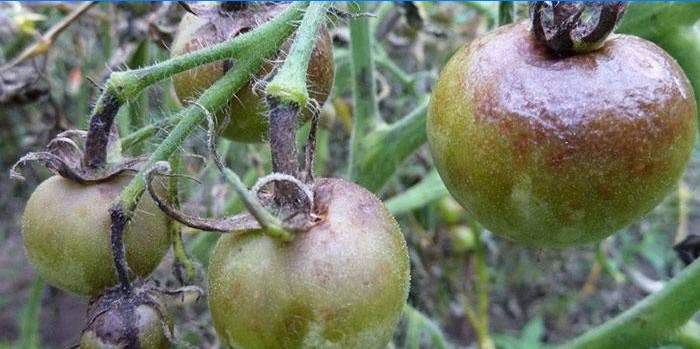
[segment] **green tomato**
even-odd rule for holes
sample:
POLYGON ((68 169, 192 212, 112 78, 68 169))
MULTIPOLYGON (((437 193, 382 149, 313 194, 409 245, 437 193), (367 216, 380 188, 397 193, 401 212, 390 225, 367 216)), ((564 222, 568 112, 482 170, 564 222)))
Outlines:
POLYGON ((261 348, 327 348, 362 349, 385 348, 391 339, 405 303, 409 286, 409 264, 406 243, 395 220, 381 202, 365 189, 347 181, 336 179, 320 179, 315 184, 315 212, 320 220, 306 231, 297 233, 291 242, 278 241, 259 232, 242 235, 224 235, 217 244, 209 266, 209 305, 216 330, 224 344, 232 348, 250 349, 261 348))
MULTIPOLYGON (((244 9, 238 11, 222 13, 217 2, 192 4, 193 8, 199 15, 188 13, 183 16, 173 42, 172 53, 175 56, 196 51, 209 46, 220 43, 258 26, 281 12, 289 4, 273 3, 251 3, 244 9)), ((268 123, 267 116, 267 106, 264 100, 264 93, 254 91, 254 80, 251 80, 231 98, 228 109, 216 114, 219 123, 224 122, 227 115, 231 121, 223 131, 222 136, 235 141, 251 143, 263 141, 267 136, 268 123)), ((307 71, 310 97, 322 105, 328 97, 334 80, 333 43, 326 27, 320 29, 307 71)), ((175 91, 181 102, 195 99, 216 81, 230 68, 235 69, 235 65, 228 67, 229 61, 217 61, 176 75, 172 78, 175 91)), ((273 64, 266 64, 257 76, 263 77, 273 69, 273 64)), ((291 48, 291 39, 280 48, 283 53, 291 48)), ((303 120, 309 120, 310 112, 305 110, 301 116, 303 120)), ((279 55, 278 60, 282 60, 285 54, 279 55)))
POLYGON ((525 23, 521 22, 500 28, 460 49, 445 66, 434 89, 428 114, 427 135, 435 165, 452 196, 489 230, 525 244, 541 246, 566 246, 598 241, 633 222, 655 207, 675 185, 683 173, 695 142, 696 104, 688 79, 673 59, 661 49, 646 40, 626 35, 612 36, 599 51, 563 58, 555 56, 533 39, 525 23))
MULTIPOLYGON (((39 275, 50 284, 64 290, 82 295, 95 296, 105 289, 118 284, 110 246, 110 228, 111 222, 108 210, 123 188, 130 180, 132 176, 122 176, 105 182, 85 185, 54 175, 39 185, 30 197, 23 215, 22 232, 26 254, 39 275)), ((167 228, 168 220, 149 196, 145 194, 135 210, 135 215, 125 231, 126 260, 134 276, 145 277, 155 269, 170 246, 170 236, 167 228)))

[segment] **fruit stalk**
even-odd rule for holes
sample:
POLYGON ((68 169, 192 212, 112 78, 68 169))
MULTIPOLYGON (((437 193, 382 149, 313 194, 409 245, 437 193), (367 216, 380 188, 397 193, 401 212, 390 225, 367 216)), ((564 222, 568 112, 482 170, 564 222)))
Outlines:
POLYGON ((696 261, 675 277, 660 291, 647 297, 630 309, 568 343, 562 345, 559 349, 610 349, 627 347, 632 348, 644 348, 653 346, 674 336, 680 327, 687 323, 700 309, 700 298, 697 287, 700 283, 700 259, 696 261))
POLYGON ((552 2, 530 1, 529 6, 532 32, 536 39, 558 54, 563 56, 591 52, 601 47, 609 34, 613 31, 622 17, 627 6, 627 2, 574 2, 556 1, 552 2))
POLYGON ((303 16, 303 10, 308 6, 308 2, 298 2, 292 4, 283 12, 279 16, 249 32, 241 35, 231 40, 190 53, 174 57, 149 67, 112 73, 105 84, 103 91, 92 111, 91 119, 83 162, 91 168, 101 168, 106 162, 107 142, 109 131, 120 107, 125 103, 132 100, 150 85, 184 71, 222 59, 242 59, 252 52, 260 50, 261 43, 272 42, 281 37, 285 38, 293 32, 296 27, 296 22, 303 16))
MULTIPOLYGON (((295 103, 286 104, 280 101, 275 97, 268 97, 267 101, 270 113, 269 118, 269 138, 271 150, 272 166, 273 172, 287 174, 298 178, 299 163, 297 159, 296 138, 297 117, 299 110, 299 106, 295 103)), ((300 203, 299 197, 300 193, 295 184, 285 181, 275 182, 275 191, 274 195, 276 204, 282 207, 296 208, 300 203)))
MULTIPOLYGON (((273 171, 299 177, 299 165, 297 157, 296 140, 296 131, 300 107, 306 107, 310 100, 307 88, 307 70, 319 29, 326 21, 328 8, 333 4, 330 2, 312 2, 305 14, 289 53, 280 69, 273 79, 266 88, 267 100, 270 112, 269 119, 269 137, 272 156, 272 163, 273 171)), ((281 206, 299 209, 302 203, 300 190, 295 184, 285 181, 275 182, 275 202, 281 206)))

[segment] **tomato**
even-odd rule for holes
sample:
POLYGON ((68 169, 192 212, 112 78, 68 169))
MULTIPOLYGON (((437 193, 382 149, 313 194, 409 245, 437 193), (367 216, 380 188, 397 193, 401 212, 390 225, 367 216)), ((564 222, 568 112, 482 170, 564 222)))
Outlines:
MULTIPOLYGON (((195 8, 198 16, 189 13, 183 16, 173 42, 172 54, 176 56, 195 51, 227 40, 253 28, 280 13, 289 4, 271 3, 249 3, 246 9, 222 14, 217 9, 218 3, 199 3, 195 8)), ((227 112, 231 121, 221 134, 226 138, 242 142, 259 142, 267 137, 267 108, 264 98, 264 93, 253 91, 254 80, 251 80, 231 98, 228 110, 217 114, 218 123, 223 123, 227 112)), ((332 51, 333 43, 327 29, 322 28, 319 33, 307 72, 310 97, 322 105, 328 97, 334 80, 334 65, 332 51)), ((218 61, 178 74, 172 78, 177 97, 182 101, 195 98, 223 75, 228 69, 229 61, 218 61)), ((258 75, 263 76, 272 70, 273 64, 267 64, 258 75)), ((291 38, 281 48, 282 53, 290 50, 291 38)), ((311 114, 306 110, 302 115, 302 119, 307 120, 311 114)), ((284 53, 277 58, 282 61, 284 53)))
POLYGON ((80 342, 80 349, 97 349, 130 348, 137 344, 136 348, 145 349, 170 349, 173 330, 173 321, 162 299, 154 292, 145 293, 138 289, 135 295, 123 295, 117 289, 111 290, 91 304, 88 313, 88 326, 82 331, 80 342))
MULTIPOLYGON (((110 217, 107 210, 132 177, 124 175, 108 181, 86 185, 77 183, 59 176, 51 177, 39 185, 30 197, 23 215, 22 232, 27 256, 39 275, 50 284, 63 290, 79 294, 92 296, 117 283, 110 245, 110 217)), ((134 217, 125 232, 126 259, 134 276, 145 277, 154 270, 170 246, 170 238, 167 226, 168 219, 158 208, 147 194, 136 208, 134 217)))
POLYGON ((296 234, 292 242, 283 242, 259 233, 240 235, 224 235, 217 244, 209 266, 209 305, 216 330, 224 344, 229 347, 250 349, 257 348, 385 348, 391 339, 406 300, 409 284, 409 264, 406 244, 396 222, 381 202, 365 189, 347 181, 336 179, 319 179, 314 187, 315 211, 320 220, 306 231, 296 234))
POLYGON ((655 207, 674 186, 683 173, 695 142, 696 106, 692 89, 684 73, 670 56, 649 41, 632 36, 614 35, 597 51, 563 58, 555 56, 532 37, 525 22, 521 22, 500 28, 460 49, 443 68, 433 93, 427 123, 428 142, 437 168, 450 193, 489 230, 525 244, 544 246, 565 246, 598 241, 633 222, 655 207))

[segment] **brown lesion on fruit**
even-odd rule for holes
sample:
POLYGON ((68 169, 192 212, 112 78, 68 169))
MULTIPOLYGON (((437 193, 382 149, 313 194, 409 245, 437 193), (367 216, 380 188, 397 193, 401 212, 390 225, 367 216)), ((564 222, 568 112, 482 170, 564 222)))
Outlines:
POLYGON ((473 123, 493 125, 493 131, 483 136, 498 139, 509 139, 512 159, 517 166, 542 158, 553 172, 561 172, 583 159, 597 159, 601 165, 630 164, 626 169, 633 177, 644 177, 668 167, 660 157, 648 154, 658 154, 659 150, 650 148, 651 144, 669 146, 681 138, 690 138, 694 120, 688 116, 695 113, 689 107, 690 87, 677 66, 669 66, 667 55, 654 46, 632 37, 621 35, 609 40, 599 51, 568 57, 555 57, 530 36, 525 23, 518 23, 489 35, 479 51, 470 50, 464 60, 483 63, 473 65, 462 83, 473 96, 473 123), (659 71, 640 74, 635 68, 645 65, 665 67, 659 71), (597 104, 590 104, 591 95, 599 96, 597 104), (578 77, 587 82, 579 84, 573 83, 578 77), (621 143, 611 143, 620 139, 626 139, 621 143))

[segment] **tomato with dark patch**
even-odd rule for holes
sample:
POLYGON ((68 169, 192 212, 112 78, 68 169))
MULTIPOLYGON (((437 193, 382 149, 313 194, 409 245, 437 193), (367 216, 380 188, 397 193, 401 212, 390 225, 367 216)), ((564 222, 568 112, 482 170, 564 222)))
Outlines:
POLYGON ((614 35, 598 51, 566 57, 556 56, 534 39, 524 21, 502 27, 460 49, 443 69, 432 96, 427 124, 428 140, 435 164, 450 193, 488 229, 522 243, 543 246, 565 246, 598 241, 638 219, 657 205, 674 186, 683 173, 695 142, 696 104, 688 79, 673 59, 652 43, 634 36, 614 35))
POLYGON ((321 179, 316 182, 314 189, 316 222, 307 230, 295 234, 291 242, 280 241, 258 232, 241 235, 224 235, 215 249, 209 268, 209 303, 216 331, 224 344, 233 348, 333 348, 360 349, 385 348, 391 339, 405 303, 409 284, 409 264, 406 243, 395 220, 379 200, 366 190, 352 183, 337 179, 321 179))

